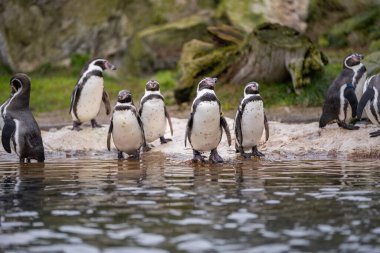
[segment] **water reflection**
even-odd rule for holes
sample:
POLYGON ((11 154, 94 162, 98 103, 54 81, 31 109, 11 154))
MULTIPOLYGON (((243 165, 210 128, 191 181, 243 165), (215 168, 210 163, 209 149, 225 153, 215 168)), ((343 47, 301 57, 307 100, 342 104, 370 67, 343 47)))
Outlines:
POLYGON ((167 158, 162 153, 152 153, 145 154, 141 161, 94 160, 77 159, 73 160, 59 159, 53 163, 24 165, 4 162, 0 166, 0 176, 3 180, 0 189, 0 250, 7 252, 201 252, 320 252, 332 251, 355 252, 379 252, 380 239, 379 204, 380 197, 379 168, 376 161, 337 162, 327 161, 296 161, 292 162, 260 161, 238 161, 223 165, 197 165, 167 158))

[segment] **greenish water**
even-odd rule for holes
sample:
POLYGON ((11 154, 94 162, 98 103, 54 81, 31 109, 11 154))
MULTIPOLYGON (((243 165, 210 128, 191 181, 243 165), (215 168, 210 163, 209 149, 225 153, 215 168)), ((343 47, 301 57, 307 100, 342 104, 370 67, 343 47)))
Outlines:
POLYGON ((317 252, 380 252, 380 167, 376 161, 239 161, 222 165, 207 165, 199 166, 173 159, 165 158, 161 153, 146 153, 140 162, 126 161, 120 162, 113 160, 114 156, 105 156, 105 160, 61 157, 44 165, 22 165, 4 161, 0 163, 0 177, 3 181, 0 186, 0 252, 79 252, 83 253, 102 252, 146 252, 150 253, 173 252, 317 252))

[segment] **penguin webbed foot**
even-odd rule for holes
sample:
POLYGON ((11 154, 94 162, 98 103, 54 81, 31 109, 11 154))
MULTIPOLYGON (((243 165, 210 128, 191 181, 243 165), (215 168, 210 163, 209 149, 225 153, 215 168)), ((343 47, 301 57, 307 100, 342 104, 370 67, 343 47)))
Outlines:
POLYGON ((244 153, 246 152, 244 151, 243 147, 239 147, 236 151, 236 153, 240 153, 240 154, 243 158, 247 159, 251 158, 252 154, 248 153, 244 153))
POLYGON ((140 160, 140 150, 139 148, 136 152, 128 157, 129 160, 140 160))
POLYGON ((119 151, 118 154, 118 160, 123 160, 124 158, 123 152, 119 151))
POLYGON ((143 152, 147 152, 151 150, 154 146, 153 145, 145 144, 147 145, 143 145, 142 150, 143 152))
POLYGON ((103 126, 97 123, 95 119, 93 119, 92 118, 91 123, 92 128, 102 128, 103 126))
POLYGON ((344 122, 338 122, 338 125, 344 129, 351 130, 357 130, 361 127, 358 126, 354 126, 356 125, 350 124, 348 122, 348 124, 344 122))
POLYGON ((211 149, 211 153, 209 159, 211 161, 214 163, 223 163, 224 161, 222 157, 218 154, 217 149, 213 149, 212 151, 211 149))
POLYGON ((81 131, 82 129, 81 127, 80 129, 80 125, 83 123, 77 121, 73 121, 73 128, 70 130, 81 131))
POLYGON ((369 134, 371 138, 380 136, 380 130, 376 130, 378 131, 372 132, 369 134))
POLYGON ((199 162, 205 162, 204 158, 203 157, 199 151, 193 150, 193 157, 192 161, 196 163, 199 162))
POLYGON ((162 144, 166 144, 168 142, 172 141, 172 139, 166 138, 162 136, 161 138, 160 136, 160 143, 162 144))
POLYGON ((252 149, 252 156, 259 157, 263 157, 266 155, 262 153, 263 152, 258 151, 257 146, 254 146, 252 149))

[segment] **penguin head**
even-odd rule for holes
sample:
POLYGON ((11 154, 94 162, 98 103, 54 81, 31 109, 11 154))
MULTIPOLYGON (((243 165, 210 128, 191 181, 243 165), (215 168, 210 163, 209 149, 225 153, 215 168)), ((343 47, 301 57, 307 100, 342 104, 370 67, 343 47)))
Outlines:
POLYGON ((100 67, 103 71, 108 69, 112 70, 116 70, 116 67, 107 60, 106 59, 98 58, 94 58, 96 59, 92 59, 89 63, 89 66, 96 66, 100 67))
POLYGON ((255 94, 259 94, 259 84, 255 82, 248 82, 250 83, 246 84, 244 91, 244 95, 247 96, 245 95, 255 94))
POLYGON ((362 59, 364 59, 364 56, 362 54, 354 53, 350 55, 349 55, 344 59, 343 66, 345 68, 350 68, 350 69, 360 64, 362 59))
POLYGON ((155 80, 149 80, 146 85, 146 91, 159 91, 160 87, 159 88, 159 83, 155 80))
POLYGON ((10 81, 11 89, 11 96, 15 98, 12 99, 12 103, 11 107, 14 109, 28 108, 29 106, 31 83, 30 79, 27 75, 22 73, 18 73, 13 76, 10 81))
POLYGON ((205 89, 214 90, 216 84, 217 78, 216 78, 207 77, 203 79, 199 82, 198 86, 197 91, 198 92, 205 89))
POLYGON ((131 103, 132 101, 132 95, 130 91, 128 90, 121 90, 118 95, 118 102, 121 103, 131 103))

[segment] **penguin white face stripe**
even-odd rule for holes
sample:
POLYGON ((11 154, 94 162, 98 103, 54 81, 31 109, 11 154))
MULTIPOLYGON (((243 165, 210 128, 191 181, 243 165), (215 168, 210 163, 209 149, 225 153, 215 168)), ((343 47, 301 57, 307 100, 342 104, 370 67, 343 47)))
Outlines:
POLYGON ((357 84, 355 84, 356 76, 357 76, 359 71, 363 66, 363 64, 361 63, 359 64, 351 67, 347 67, 353 70, 354 72, 354 74, 352 80, 352 84, 355 85, 357 84))
POLYGON ((93 64, 97 61, 95 61, 91 63, 88 68, 82 75, 78 83, 78 84, 82 83, 84 78, 86 77, 89 72, 96 70, 103 72, 103 69, 99 66, 93 64))
POLYGON ((13 99, 19 94, 21 93, 23 87, 22 86, 21 84, 20 90, 19 88, 17 91, 12 97, 7 104, 4 109, 4 111, 3 115, 6 115, 7 110, 8 106, 12 103, 13 99))

